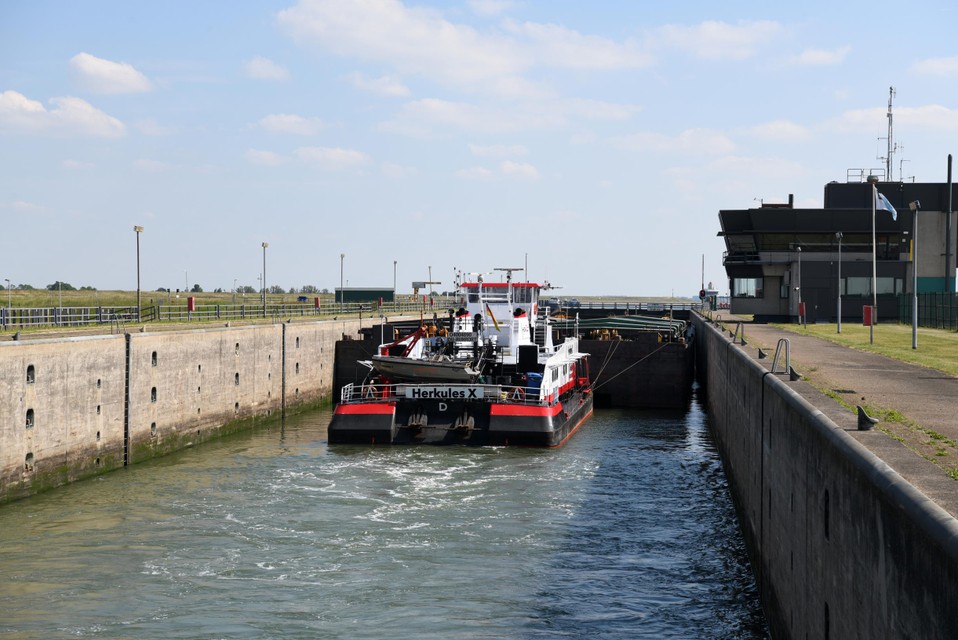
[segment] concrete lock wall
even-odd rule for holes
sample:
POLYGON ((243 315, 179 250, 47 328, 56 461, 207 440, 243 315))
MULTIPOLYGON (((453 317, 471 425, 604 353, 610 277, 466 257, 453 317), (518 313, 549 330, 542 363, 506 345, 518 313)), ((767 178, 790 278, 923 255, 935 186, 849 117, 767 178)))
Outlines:
POLYGON ((284 396, 287 408, 323 401, 331 391, 335 343, 343 334, 354 335, 360 327, 360 320, 349 320, 54 339, 0 343, 0 502, 29 495, 54 486, 164 454, 235 429, 247 428, 283 409, 284 396))
POLYGON ((706 378, 710 424, 720 450, 773 636, 783 638, 955 638, 958 630, 958 523, 791 388, 787 376, 771 373, 716 328, 697 317, 699 365, 706 378))

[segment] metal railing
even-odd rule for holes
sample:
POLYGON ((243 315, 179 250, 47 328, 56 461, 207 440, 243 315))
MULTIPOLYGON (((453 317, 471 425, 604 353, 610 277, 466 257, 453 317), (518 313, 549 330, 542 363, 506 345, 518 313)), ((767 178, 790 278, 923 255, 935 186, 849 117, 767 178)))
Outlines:
MULTIPOLYGON (((918 325, 927 328, 947 329, 958 332, 958 293, 928 292, 930 293, 918 293, 918 325)), ((899 321, 910 325, 912 318, 913 294, 902 294, 898 296, 899 321)))
MULTIPOLYGON (((443 316, 446 309, 461 306, 459 297, 437 297, 425 301, 409 300, 386 302, 381 306, 376 302, 323 303, 319 308, 313 303, 280 303, 226 304, 199 304, 190 309, 187 303, 161 303, 142 307, 138 315, 136 306, 62 307, 0 307, 0 330, 45 327, 76 327, 118 324, 124 325, 155 322, 203 322, 264 319, 279 320, 305 317, 327 319, 342 315, 370 317, 404 315, 443 316)), ((616 313, 686 311, 703 307, 700 302, 628 302, 622 301, 570 303, 563 301, 556 308, 569 314, 581 309, 607 311, 616 313)), ((540 300, 540 306, 556 307, 540 300)))
POLYGON ((435 311, 443 310, 455 302, 437 297, 432 304, 419 302, 388 302, 380 306, 374 302, 359 303, 327 304, 317 308, 313 303, 268 303, 265 307, 261 304, 200 304, 191 309, 188 304, 159 304, 142 307, 138 316, 136 306, 108 307, 0 307, 0 329, 50 327, 73 327, 158 322, 191 322, 268 319, 276 320, 302 317, 327 318, 345 315, 369 317, 383 315, 414 315, 422 313, 431 317, 435 311))
POLYGON ((108 325, 118 322, 137 322, 136 307, 45 307, 35 308, 5 307, 0 309, 0 326, 4 329, 11 327, 19 328, 45 326, 66 327, 73 327, 93 325, 108 325))

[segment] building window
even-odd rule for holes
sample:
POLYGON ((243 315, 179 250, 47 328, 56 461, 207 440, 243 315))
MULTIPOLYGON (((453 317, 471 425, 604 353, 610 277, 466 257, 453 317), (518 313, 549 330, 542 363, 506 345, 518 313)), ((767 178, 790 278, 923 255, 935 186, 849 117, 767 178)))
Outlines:
MULTIPOLYGON (((852 296, 872 296, 871 277, 848 277, 845 281, 845 295, 852 296)), ((903 280, 900 278, 888 277, 879 277, 877 280, 877 293, 880 295, 891 295, 903 293, 903 280)))
POLYGON ((764 298, 763 283, 763 278, 733 278, 733 297, 742 298, 764 298))
POLYGON ((36 377, 35 370, 35 366, 31 364, 32 365, 28 365, 26 375, 26 380, 27 384, 31 384, 35 383, 36 377))

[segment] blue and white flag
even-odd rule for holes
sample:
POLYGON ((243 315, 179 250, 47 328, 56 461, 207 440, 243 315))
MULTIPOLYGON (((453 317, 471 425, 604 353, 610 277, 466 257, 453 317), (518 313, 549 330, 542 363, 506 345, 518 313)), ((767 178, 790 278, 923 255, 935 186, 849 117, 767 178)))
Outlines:
POLYGON ((883 209, 891 212, 893 220, 897 220, 897 211, 891 204, 884 195, 876 190, 876 209, 883 209))

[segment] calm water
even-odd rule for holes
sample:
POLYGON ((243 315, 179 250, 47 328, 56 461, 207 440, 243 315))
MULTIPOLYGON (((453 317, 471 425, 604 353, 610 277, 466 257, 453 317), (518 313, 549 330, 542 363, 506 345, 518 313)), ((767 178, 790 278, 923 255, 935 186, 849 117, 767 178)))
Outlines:
POLYGON ((145 464, 0 508, 0 636, 7 638, 634 638, 757 638, 767 633, 717 453, 709 439, 702 410, 694 403, 687 414, 601 411, 561 450, 326 447, 324 430, 330 413, 322 411, 145 464))

